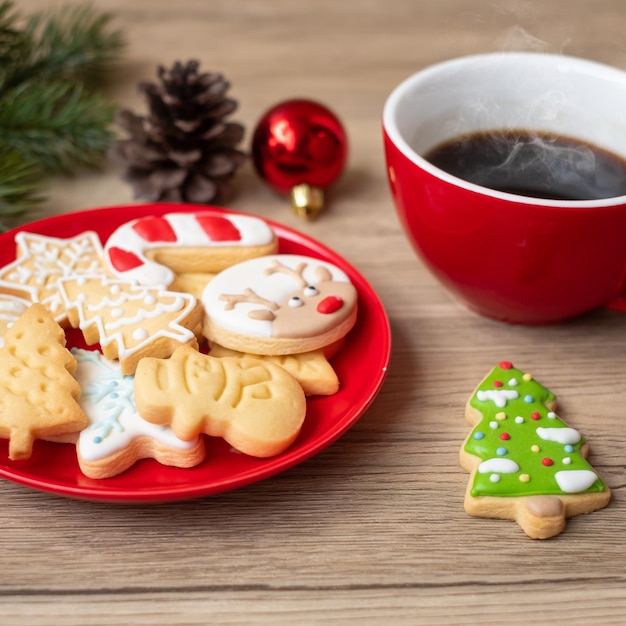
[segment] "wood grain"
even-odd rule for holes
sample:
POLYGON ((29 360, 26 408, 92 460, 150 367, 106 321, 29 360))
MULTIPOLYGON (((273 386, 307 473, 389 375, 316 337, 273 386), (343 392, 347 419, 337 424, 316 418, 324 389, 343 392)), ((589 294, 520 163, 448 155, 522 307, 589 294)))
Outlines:
MULTIPOLYGON (((155 79, 156 65, 192 58, 228 77, 240 106, 235 116, 250 132, 266 108, 284 99, 299 96, 315 98, 331 107, 344 120, 350 141, 350 158, 344 175, 329 192, 328 212, 316 222, 303 225, 247 165, 238 177, 233 207, 277 220, 324 242, 355 265, 374 286, 388 311, 395 344, 388 376, 380 395, 356 426, 321 454, 276 477, 234 492, 194 501, 156 506, 119 506, 63 499, 0 481, 0 598, 3 624, 23 624, 371 624, 623 624, 626 600, 624 472, 626 373, 626 316, 603 309, 562 325, 532 328, 502 324, 473 315, 454 302, 414 255, 398 223, 386 185, 379 117, 387 94, 403 78, 430 63, 460 55, 503 49, 536 49, 564 52, 626 68, 623 3, 618 0, 576 0, 487 2, 480 0, 358 0, 302 2, 283 0, 192 0, 139 2, 96 0, 94 6, 114 12, 129 41, 126 57, 108 91, 119 105, 144 111, 136 83, 155 79), (468 476, 458 467, 458 449, 469 429, 462 412, 472 390, 495 363, 508 358, 558 394, 560 416, 585 434, 591 446, 591 461, 613 487, 613 500, 608 509, 570 520, 563 535, 545 542, 528 540, 514 522, 470 519, 461 506, 468 476)), ((134 202, 114 165, 48 182, 45 214, 134 202)), ((19 8, 31 11, 52 5, 49 0, 24 0, 19 8)))

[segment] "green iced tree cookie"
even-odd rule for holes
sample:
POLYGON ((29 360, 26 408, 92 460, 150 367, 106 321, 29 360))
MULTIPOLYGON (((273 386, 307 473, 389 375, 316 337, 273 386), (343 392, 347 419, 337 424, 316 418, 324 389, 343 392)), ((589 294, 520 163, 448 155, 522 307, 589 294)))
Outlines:
POLYGON ((586 459, 587 445, 583 436, 560 419, 555 412, 556 400, 554 394, 533 379, 530 375, 515 368, 508 362, 502 362, 492 370, 476 389, 467 405, 466 418, 474 427, 461 449, 461 465, 472 473, 465 499, 466 511, 471 515, 516 519, 529 535, 543 538, 557 534, 563 529, 566 517, 606 506, 610 497, 610 490, 586 459))

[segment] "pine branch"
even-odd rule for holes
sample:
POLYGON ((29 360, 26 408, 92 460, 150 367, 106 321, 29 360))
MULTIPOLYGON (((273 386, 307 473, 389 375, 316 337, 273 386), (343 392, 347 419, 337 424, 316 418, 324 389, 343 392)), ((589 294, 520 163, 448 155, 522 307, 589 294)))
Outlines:
POLYGON ((42 199, 36 195, 37 187, 45 174, 72 171, 79 166, 95 166, 104 155, 114 136, 110 127, 115 108, 92 90, 100 85, 125 44, 121 31, 111 28, 112 15, 94 11, 89 4, 60 6, 54 11, 41 12, 25 18, 14 9, 14 1, 0 0, 0 230, 6 226, 6 220, 30 210, 42 199))
POLYGON ((17 28, 17 24, 19 16, 13 12, 12 2, 4 1, 0 3, 0 67, 5 68, 11 64, 16 62, 21 63, 21 60, 27 56, 28 46, 28 38, 22 31, 17 28))
POLYGON ((18 217, 31 210, 43 200, 36 194, 41 175, 41 170, 35 160, 25 161, 18 151, 3 147, 0 150, 0 231, 5 230, 9 225, 6 220, 18 217))
POLYGON ((45 172, 68 172, 77 166, 93 167, 98 163, 113 138, 110 126, 115 108, 99 96, 87 93, 81 85, 58 81, 40 84, 28 81, 5 93, 3 105, 0 109, 0 144, 11 147, 19 152, 25 160, 36 160, 45 172))
MULTIPOLYGON (((112 15, 108 13, 95 13, 89 4, 73 6, 69 5, 56 12, 43 12, 30 16, 23 31, 23 36, 32 43, 27 54, 22 54, 20 59, 4 70, 6 72, 4 84, 6 90, 26 81, 35 78, 41 81, 62 79, 81 83, 88 87, 93 87, 101 83, 119 56, 125 45, 124 38, 120 30, 111 30, 112 15)), ((2 7, 9 5, 13 2, 4 2, 2 7)))

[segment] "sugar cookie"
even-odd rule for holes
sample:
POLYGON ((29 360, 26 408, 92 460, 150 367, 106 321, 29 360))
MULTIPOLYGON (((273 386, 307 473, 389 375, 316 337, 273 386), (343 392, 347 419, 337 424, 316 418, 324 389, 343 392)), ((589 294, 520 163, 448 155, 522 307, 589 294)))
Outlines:
POLYGON ((24 297, 26 292, 32 302, 41 302, 53 315, 56 321, 63 325, 67 322, 66 312, 57 287, 58 279, 65 277, 77 277, 83 275, 104 275, 103 252, 98 235, 94 232, 88 231, 67 239, 52 237, 21 231, 15 235, 16 249, 16 260, 0 269, 0 292, 11 293, 24 297))
POLYGON ((208 284, 201 295, 205 312, 203 332, 209 341, 234 350, 264 355, 281 355, 301 353, 319 349, 345 336, 354 325, 357 314, 357 291, 347 275, 333 264, 307 256, 279 254, 248 260, 230 267, 216 275, 208 284))
POLYGON ((270 360, 284 368, 298 381, 307 396, 322 395, 331 395, 337 392, 339 388, 339 379, 334 369, 326 357, 323 349, 292 355, 256 355, 234 351, 212 343, 210 349, 210 355, 216 357, 253 358, 270 360))
POLYGON ((460 463, 471 475, 465 497, 465 511, 472 516, 514 519, 531 538, 544 539, 557 535, 564 529, 566 518, 606 507, 611 497, 610 489, 586 460, 588 446, 583 436, 576 430, 567 426, 555 412, 556 400, 554 394, 534 380, 532 376, 517 369, 510 362, 502 362, 492 370, 476 389, 466 406, 466 419, 474 427, 460 450, 460 463))
POLYGON ((136 409, 134 399, 134 377, 130 375, 123 376, 118 362, 108 360, 100 352, 77 349, 72 349, 78 365, 75 375, 82 391, 79 402, 90 424, 76 436, 77 457, 80 468, 85 475, 95 479, 106 478, 120 474, 141 459, 152 458, 164 465, 179 467, 193 467, 205 458, 204 438, 197 437, 187 442, 176 437, 170 428, 153 424, 142 419, 136 409))
POLYGON ((306 412, 306 401, 303 390, 296 380, 281 367, 271 362, 257 359, 218 358, 202 354, 188 347, 181 347, 175 351, 170 359, 143 358, 138 364, 135 377, 135 400, 137 408, 143 418, 156 424, 169 425, 179 438, 189 440, 201 433, 222 438, 239 451, 255 457, 269 457, 282 452, 294 441, 300 431, 306 412))
POLYGON ((111 235, 105 244, 105 258, 108 270, 112 275, 136 281, 141 284, 171 286, 177 273, 215 273, 246 259, 277 252, 278 240, 272 228, 264 220, 251 216, 208 211, 202 211, 197 213, 172 213, 161 216, 142 217, 123 224, 111 235))
POLYGON ((76 368, 76 360, 66 348, 64 331, 41 303, 31 305, 6 332, 4 346, 0 348, 0 437, 9 439, 9 459, 14 460, 25 460, 31 457, 34 440, 62 435, 79 431, 86 426, 87 420, 77 401, 80 394, 80 387, 72 375, 76 368))
POLYGON ((76 278, 64 278, 58 281, 58 287, 71 327, 80 328, 88 345, 99 343, 103 353, 109 359, 119 358, 123 374, 132 374, 141 358, 145 356, 168 357, 179 345, 190 345, 197 348, 197 340, 194 332, 201 320, 202 311, 197 300, 192 295, 168 291, 163 288, 142 286, 122 279, 113 279, 97 276, 83 276, 76 278))

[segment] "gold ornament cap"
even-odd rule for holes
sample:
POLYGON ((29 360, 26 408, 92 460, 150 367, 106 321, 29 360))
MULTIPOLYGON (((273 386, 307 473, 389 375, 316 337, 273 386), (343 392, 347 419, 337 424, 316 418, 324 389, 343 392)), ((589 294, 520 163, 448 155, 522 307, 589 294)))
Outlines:
POLYGON ((290 194, 292 207, 295 213, 301 218, 307 221, 311 221, 317 218, 324 208, 324 193, 322 189, 305 183, 294 186, 291 190, 290 194))

